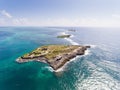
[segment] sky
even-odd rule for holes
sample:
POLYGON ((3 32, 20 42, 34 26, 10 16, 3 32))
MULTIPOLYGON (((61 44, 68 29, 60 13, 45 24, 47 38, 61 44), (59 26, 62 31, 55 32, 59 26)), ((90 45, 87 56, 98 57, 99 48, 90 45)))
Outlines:
POLYGON ((0 0, 0 26, 72 26, 91 27, 120 27, 120 0, 0 0))

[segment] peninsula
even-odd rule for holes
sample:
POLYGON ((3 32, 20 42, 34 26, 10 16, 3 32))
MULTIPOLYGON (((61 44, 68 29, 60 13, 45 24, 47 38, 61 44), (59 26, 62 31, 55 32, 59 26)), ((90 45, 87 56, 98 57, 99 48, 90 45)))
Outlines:
POLYGON ((74 45, 46 45, 48 46, 43 46, 36 49, 31 52, 24 55, 20 57, 16 60, 18 63, 22 63, 30 61, 34 61, 43 62, 48 64, 55 70, 59 69, 61 67, 67 62, 78 55, 84 55, 86 49, 87 51, 87 48, 90 48, 90 46, 86 46, 74 45))

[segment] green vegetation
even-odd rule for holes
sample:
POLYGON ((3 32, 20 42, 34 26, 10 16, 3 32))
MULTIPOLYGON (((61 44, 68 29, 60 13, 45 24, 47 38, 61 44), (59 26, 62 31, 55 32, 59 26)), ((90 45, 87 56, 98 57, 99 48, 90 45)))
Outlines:
POLYGON ((57 55, 65 54, 69 53, 79 47, 80 46, 72 45, 50 45, 46 46, 43 46, 36 49, 29 53, 28 53, 21 57, 24 58, 34 58, 38 57, 43 56, 50 60, 51 59, 55 57, 57 55))
POLYGON ((61 36, 57 36, 57 38, 68 38, 72 35, 59 35, 61 36))
POLYGON ((90 46, 86 46, 74 45, 46 45, 48 46, 43 46, 36 49, 31 52, 26 54, 21 57, 19 57, 16 61, 20 63, 31 61, 35 61, 47 63, 55 70, 56 70, 61 67, 67 62, 71 59, 77 56, 78 55, 84 55, 86 49, 89 48, 90 48, 90 46))

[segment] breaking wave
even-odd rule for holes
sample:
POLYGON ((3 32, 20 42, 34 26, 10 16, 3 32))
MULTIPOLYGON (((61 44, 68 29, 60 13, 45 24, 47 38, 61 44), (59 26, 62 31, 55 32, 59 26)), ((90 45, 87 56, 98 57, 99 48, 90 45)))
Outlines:
MULTIPOLYGON (((80 44, 76 42, 70 38, 63 38, 68 41, 73 45, 78 45, 80 44)), ((64 32, 59 33, 62 35, 66 35, 68 33, 64 32)), ((74 35, 71 35, 71 37, 74 37, 74 35)))
POLYGON ((113 78, 110 74, 106 73, 107 72, 103 69, 105 68, 100 67, 97 65, 96 65, 93 63, 89 61, 87 62, 88 64, 90 69, 89 70, 93 73, 90 75, 91 76, 85 79, 84 79, 81 83, 79 79, 76 84, 78 90, 120 90, 119 85, 120 87, 120 82, 113 78))
MULTIPOLYGON (((67 64, 80 58, 81 57, 83 57, 81 56, 78 56, 72 59, 68 62, 62 67, 57 70, 54 71, 56 72, 60 72, 65 71, 65 69, 67 65, 67 64)), ((63 38, 68 41, 73 45, 78 45, 80 44, 74 41, 70 38, 63 38)), ((85 56, 90 54, 90 50, 86 50, 85 53, 85 55, 82 55, 85 56)), ((59 33, 62 35, 66 35, 68 33, 64 32, 59 33)), ((74 37, 74 35, 71 36, 74 37)))
MULTIPOLYGON (((120 76, 120 68, 116 68, 119 66, 115 63, 110 61, 104 60, 96 60, 97 57, 95 58, 95 57, 92 52, 89 49, 85 51, 85 55, 81 56, 79 56, 71 60, 70 62, 66 63, 67 64, 73 61, 80 59, 81 57, 85 57, 87 59, 85 63, 85 64, 89 65, 87 67, 89 68, 88 71, 91 72, 91 75, 88 77, 84 79, 85 76, 84 75, 83 73, 82 83, 81 80, 81 76, 82 78, 81 74, 78 74, 77 78, 78 77, 79 77, 75 84, 76 88, 76 90, 120 90, 120 84, 119 80, 118 80, 115 78, 120 76), (95 60, 92 60, 92 61, 88 59, 89 58, 94 58, 92 59, 96 58, 95 59, 95 60)), ((78 45, 80 44, 74 41, 70 38, 66 38, 64 39, 68 41, 73 45, 78 45)), ((57 72, 64 71, 66 66, 65 64, 64 66, 57 71, 57 72)), ((95 49, 97 48, 95 47, 100 48, 96 46, 98 45, 94 45, 86 44, 84 45, 90 45, 91 47, 91 48, 95 49)), ((65 32, 60 33, 63 35, 68 34, 65 32)), ((102 47, 101 51, 103 49, 102 47)), ((97 55, 98 56, 100 57, 101 56, 97 55)), ((72 36, 74 37, 73 34, 72 36)), ((100 53, 95 53, 98 54, 100 53)))

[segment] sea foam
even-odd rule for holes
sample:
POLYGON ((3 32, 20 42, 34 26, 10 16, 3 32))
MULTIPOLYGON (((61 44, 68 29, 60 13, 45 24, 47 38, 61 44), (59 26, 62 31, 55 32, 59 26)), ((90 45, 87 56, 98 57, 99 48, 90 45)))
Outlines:
POLYGON ((71 39, 70 38, 66 38, 64 39, 68 41, 73 45, 79 45, 79 43, 75 42, 71 39))
MULTIPOLYGON (((68 63, 72 62, 76 60, 81 57, 82 57, 82 56, 78 56, 72 59, 63 66, 60 68, 56 70, 53 71, 56 72, 60 72, 65 71, 65 69, 68 63)), ((68 41, 73 45, 78 45, 80 44, 74 41, 70 38, 63 38, 68 41)), ((83 56, 85 56, 90 54, 90 50, 86 50, 84 55, 83 56)), ((64 35, 68 34, 66 32, 61 32, 60 34, 64 35)), ((74 37, 74 35, 71 36, 74 37)), ((94 46, 93 44, 92 46, 94 46)))
MULTIPOLYGON (((80 44, 74 41, 70 38, 63 38, 68 41, 73 45, 78 45, 80 44)), ((67 33, 65 32, 61 32, 61 35, 67 35, 67 33)), ((74 35, 71 35, 71 37, 74 37, 74 35)))
MULTIPOLYGON (((82 89, 89 90, 120 90, 119 85, 120 85, 119 81, 118 81, 111 77, 111 75, 107 74, 104 70, 104 68, 100 67, 97 65, 96 65, 93 63, 89 61, 87 61, 88 64, 91 69, 90 69, 92 73, 91 76, 86 79, 82 79, 84 80, 80 83, 80 81, 81 79, 76 82, 76 87, 77 85, 78 90, 84 90, 82 89)), ((80 77, 79 75, 78 77, 80 77)))

